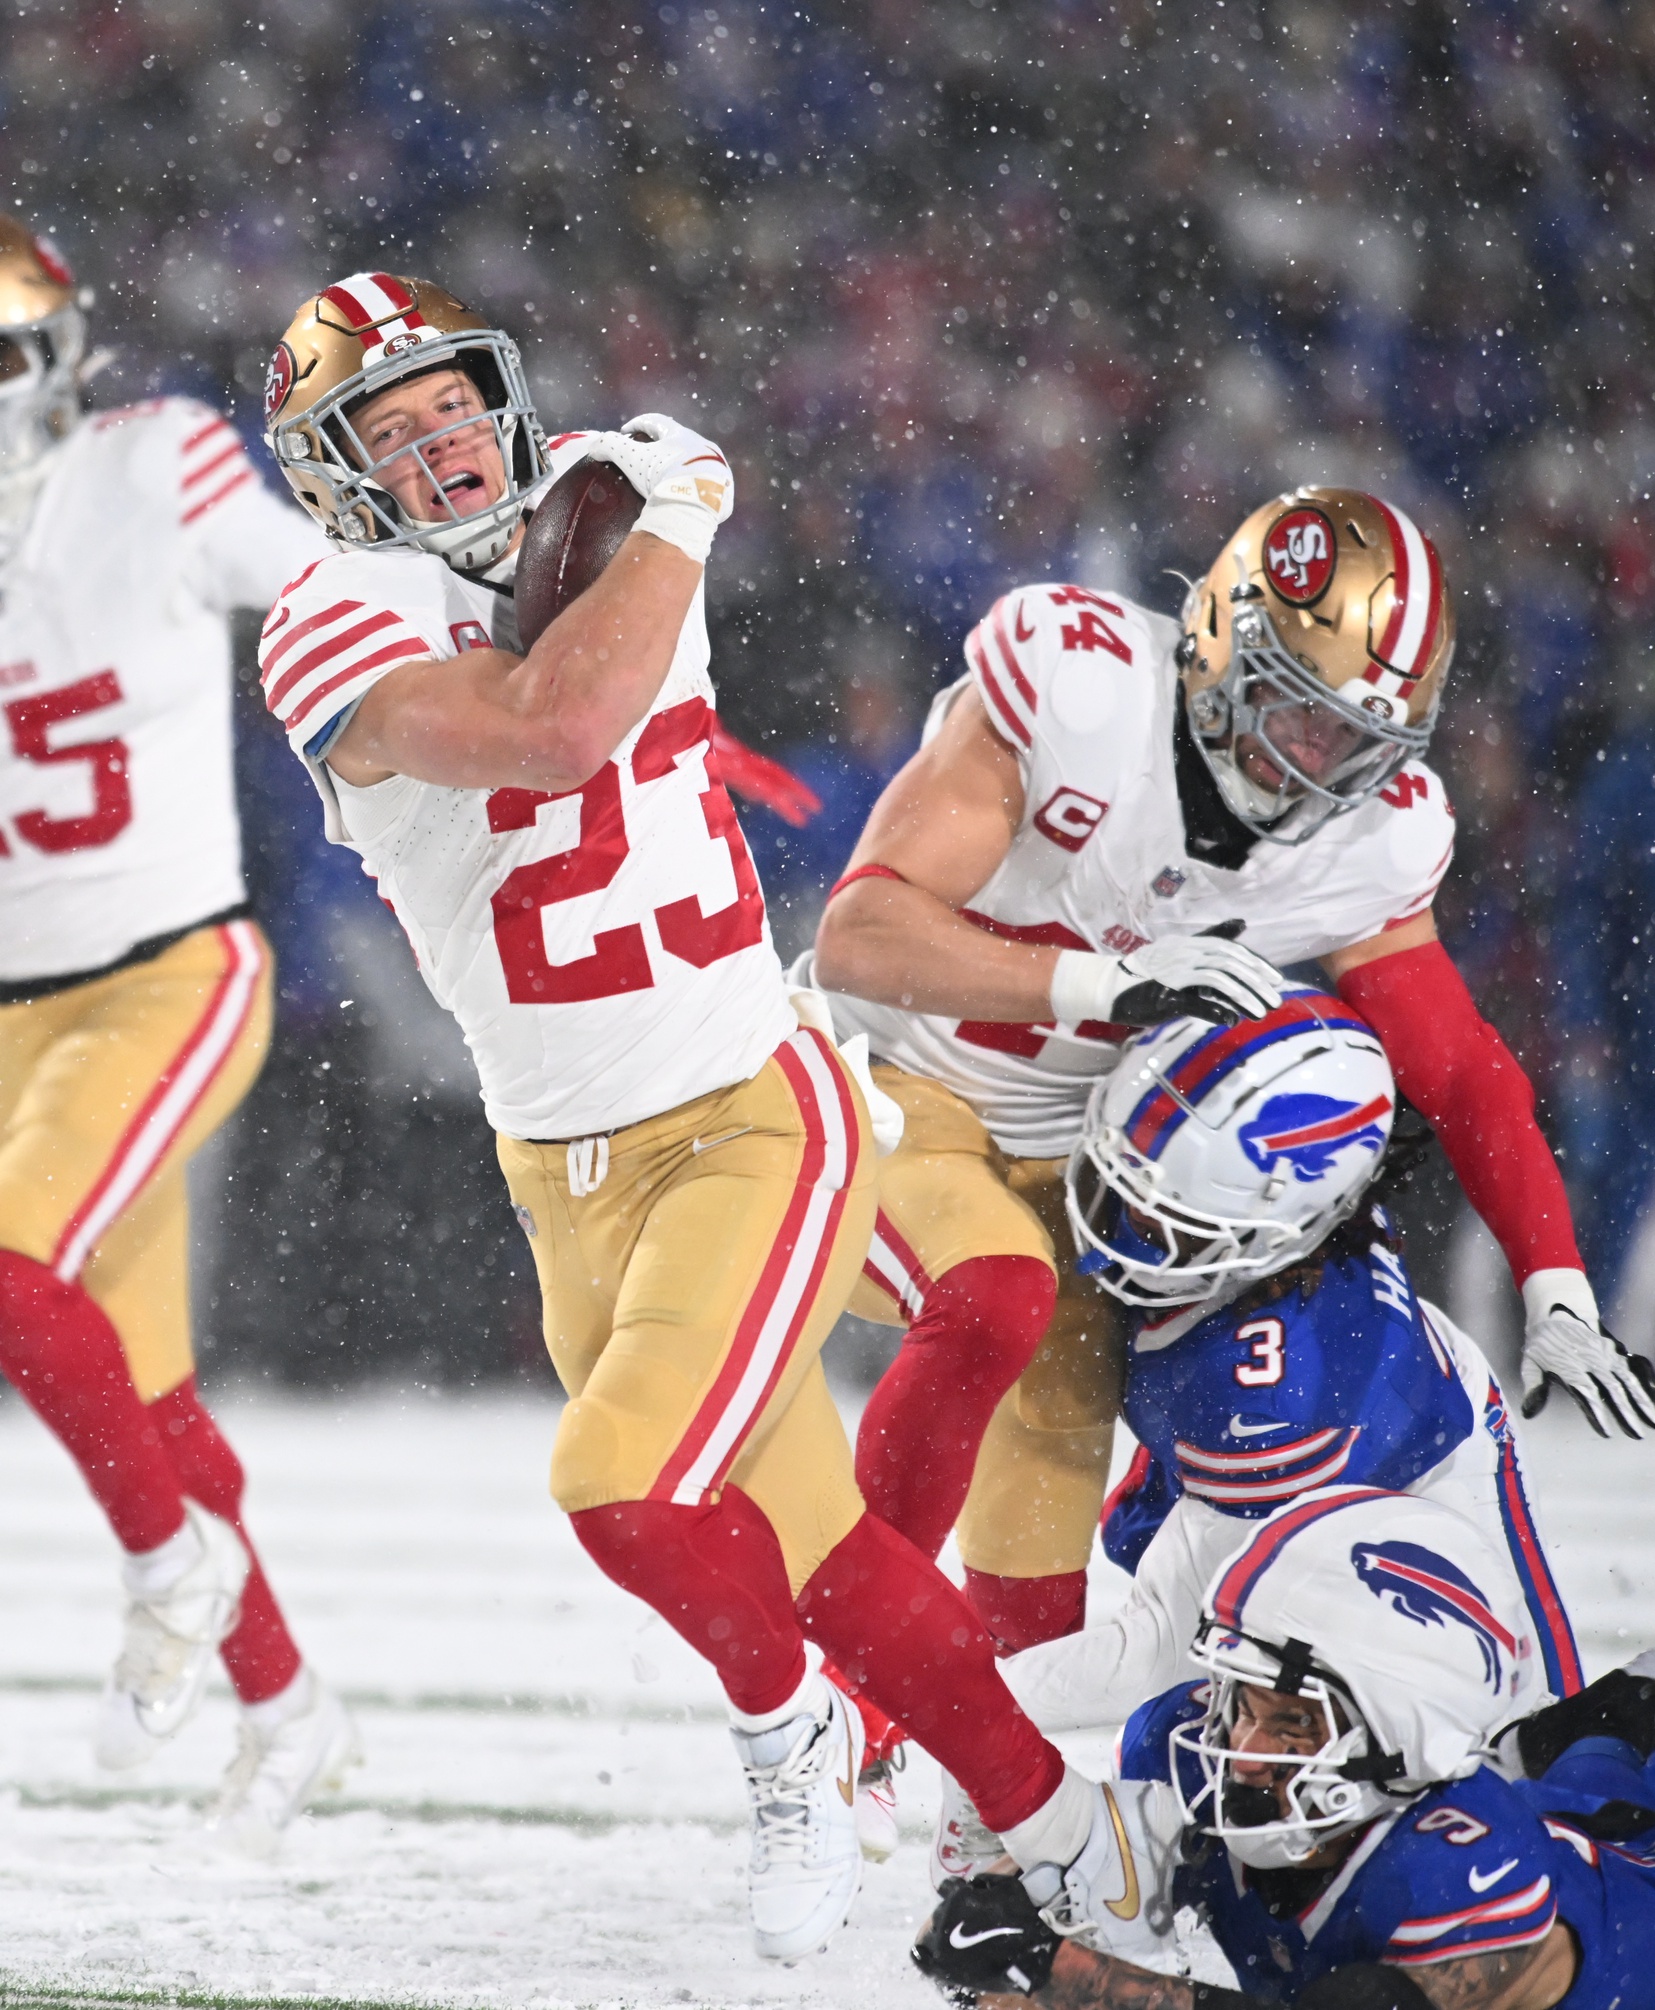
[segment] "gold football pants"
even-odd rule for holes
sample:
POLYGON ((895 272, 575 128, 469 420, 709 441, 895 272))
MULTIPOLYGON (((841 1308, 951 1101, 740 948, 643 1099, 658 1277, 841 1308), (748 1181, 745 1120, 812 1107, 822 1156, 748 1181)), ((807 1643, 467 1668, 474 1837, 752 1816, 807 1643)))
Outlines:
POLYGON ((869 1245, 875 1210, 874 1156, 861 1097, 832 1044, 802 1029, 752 1079, 606 1137, 544 1144, 500 1137, 499 1159, 533 1252, 542 1291, 546 1345, 569 1397, 554 1444, 550 1491, 567 1512, 644 1498, 693 1505, 715 1499, 726 1481, 748 1493, 775 1527, 795 1594, 863 1514, 850 1448, 820 1365, 820 1349, 845 1303, 869 1245))
POLYGON ((956 1537, 963 1561, 972 1569, 1009 1577, 1037 1577, 1086 1568, 1103 1499, 1122 1384, 1121 1338, 1111 1302, 1075 1271, 1064 1205, 1064 1160, 1009 1159, 968 1105, 945 1086, 894 1067, 881 1066, 874 1078, 905 1109, 905 1131, 897 1151, 879 1163, 879 1211, 871 1251, 850 1305, 855 1314, 885 1324, 905 1324, 920 1313, 930 1281, 970 1258, 1013 1255, 1039 1258, 1058 1274, 1058 1295, 1051 1323, 1032 1362, 995 1412, 981 1446, 956 1537))
POLYGON ((173 1389, 194 1370, 189 1318, 186 1161, 239 1104, 256 1077, 269 1043, 273 964, 265 937, 251 921, 235 921, 197 930, 150 960, 36 1000, 0 1006, 0 1245, 48 1266, 65 1282, 78 1280, 108 1315, 121 1338, 137 1393, 146 1404, 173 1389))

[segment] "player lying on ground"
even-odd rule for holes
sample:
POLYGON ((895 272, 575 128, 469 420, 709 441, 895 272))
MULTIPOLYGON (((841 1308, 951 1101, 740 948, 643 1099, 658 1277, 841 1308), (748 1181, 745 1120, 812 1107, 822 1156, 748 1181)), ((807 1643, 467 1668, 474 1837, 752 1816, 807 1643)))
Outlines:
MULTIPOLYGON (((1567 1744, 1541 1736, 1542 1777, 1511 1782, 1487 1761, 1526 1706, 1537 1660, 1496 1549, 1468 1522, 1433 1501, 1341 1487, 1280 1510, 1214 1574, 1193 1653, 1210 1679, 1182 1686, 1141 1709, 1123 1737, 1111 1879, 1092 1878, 1088 1897, 1050 1878, 995 1876, 950 1881, 915 1955, 957 2001, 1002 2010, 1033 2000, 1051 2010, 1225 2010, 1284 1999, 1323 2010, 1551 2010, 1651 2010, 1655 1996, 1655 1682, 1628 1670, 1556 1709, 1567 1744), (1236 1992, 1171 1977, 1173 1911, 1187 1904, 1200 1912, 1239 1979, 1236 1992)), ((1546 1731, 1550 1710, 1524 1728, 1546 1731)))
POLYGON ((843 1031, 862 1031, 888 1064, 876 1077, 907 1111, 904 1143, 880 1169, 880 1223, 854 1311, 909 1325, 906 1343, 864 1412, 857 1475, 873 1509, 933 1555, 956 1521, 971 1599, 1007 1650, 1080 1627, 1086 1566, 1105 1485, 1122 1366, 1119 1328, 1064 1251, 1062 1177, 1093 1083, 1112 1068, 1129 1029, 1182 1010, 1219 1020, 1268 1011, 1277 998, 1270 975, 1242 946, 1284 967, 1317 958, 1382 1039, 1402 1090, 1433 1124, 1470 1199, 1504 1248, 1526 1305, 1523 1382, 1528 1412, 1562 1379, 1600 1429, 1655 1429, 1649 1375, 1601 1331, 1556 1164, 1535 1122, 1529 1084, 1437 942, 1431 904, 1452 852, 1454 822, 1440 779, 1422 763, 1452 653, 1453 615, 1435 550, 1401 511, 1355 490, 1305 488, 1253 514, 1188 597, 1181 626, 1117 596, 1065 584, 1027 585, 1002 598, 966 641, 967 675, 937 699, 922 748, 882 797, 824 914, 813 967, 843 1031))
POLYGON ((313 526, 265 492, 229 423, 199 405, 172 397, 81 419, 78 378, 85 334, 74 282, 54 250, 0 217, 0 796, 0 1368, 71 1454, 126 1552, 124 1641, 100 1708, 95 1751, 106 1767, 137 1766, 186 1723, 219 1655, 241 1705, 241 1748, 212 1817, 224 1833, 260 1850, 355 1749, 346 1715, 302 1663, 241 1522, 242 1468, 196 1394, 188 1305, 187 1161, 244 1097, 269 1043, 271 951, 246 906, 233 787, 228 613, 237 606, 265 608, 290 572, 323 549, 313 526))
POLYGON ((337 548, 282 592, 260 652, 267 700, 317 783, 332 838, 355 847, 413 943, 425 982, 464 1028, 544 1293, 546 1344, 570 1398, 556 1433, 551 1488, 598 1567, 661 1613, 713 1666, 725 1688, 752 1804, 751 1906, 758 1951, 791 1961, 822 1945, 847 1915, 861 1876, 852 1805, 861 1722, 819 1674, 819 1641, 963 1781, 1021 1862, 1073 1863, 1106 1809, 1011 1702, 967 1606, 927 1560, 865 1511, 818 1354, 866 1254, 874 1213, 872 1149, 863 1097, 832 1041, 799 1025, 774 953, 754 866, 709 752, 714 720, 701 580, 734 486, 718 447, 658 414, 621 433, 541 434, 513 343, 434 285, 363 272, 305 302, 275 354, 266 398, 271 444, 285 475, 337 548), (511 593, 526 511, 548 484, 588 456, 615 464, 647 501, 609 568, 520 654, 511 593))
POLYGON ((1334 998, 1294 989, 1275 1013, 1226 1031, 1184 1020, 1139 1037, 1096 1091, 1066 1179, 1080 1266, 1125 1306, 1130 1335, 1122 1410, 1141 1448, 1105 1519, 1105 1549, 1135 1580, 1120 1613, 1082 1632, 1029 1649, 1004 1664, 1009 1686, 1045 1730, 1124 1719, 1177 1675, 1210 1577, 1245 1523, 1334 1480, 1418 1493, 1466 1515, 1505 1561, 1528 1615, 1544 1688, 1559 1699, 1582 1688, 1579 1654, 1529 1506, 1516 1437, 1499 1385, 1478 1347, 1437 1308, 1419 1301, 1381 1199, 1396 1089, 1382 1047, 1358 1015, 1334 998))

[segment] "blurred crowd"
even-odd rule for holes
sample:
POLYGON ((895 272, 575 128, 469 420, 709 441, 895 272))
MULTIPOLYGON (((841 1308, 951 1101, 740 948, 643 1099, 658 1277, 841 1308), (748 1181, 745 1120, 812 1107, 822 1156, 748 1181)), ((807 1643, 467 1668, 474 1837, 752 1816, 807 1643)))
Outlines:
MULTIPOLYGON (((723 710, 735 729, 794 762, 827 804, 808 830, 748 821, 785 946, 802 944, 872 798, 905 754, 977 611, 1017 578, 1063 576, 1127 591, 1168 612, 1242 516, 1276 488, 1321 479, 1374 487, 1412 512, 1445 551, 1463 638, 1437 746, 1460 810, 1460 863, 1441 904, 1444 929, 1479 998, 1533 1072, 1602 1287, 1626 1273, 1624 1319, 1655 1321, 1655 1248, 1639 1241, 1655 1167, 1655 1037, 1642 970, 1655 919, 1655 411, 1655 12, 1638 0, 1114 0, 936 0, 913 7, 579 0, 273 0, 15 0, 0 31, 0 173, 16 211, 50 231, 96 292, 95 333, 117 352, 94 389, 103 403, 167 388, 227 404, 252 436, 267 352, 302 295, 370 263, 436 276, 518 333, 548 429, 667 409, 717 436, 738 469, 738 507, 708 582, 723 710)), ((283 1045, 255 1120, 286 1140, 280 1195, 304 1275, 332 1277, 322 1246, 378 1177, 389 1118, 471 1138, 466 1062, 422 1008, 347 854, 325 852, 304 778, 248 701, 242 753, 255 877, 284 960, 283 1045)), ((441 1218, 465 1261, 522 1273, 488 1167, 441 1218)), ((479 1361, 534 1347, 516 1283, 479 1361)), ((412 1190, 379 1199, 401 1234, 431 1240, 434 1203, 412 1190)), ((442 1355, 454 1315, 411 1304, 391 1323, 442 1355)), ((370 1285, 333 1280, 311 1319, 351 1328, 370 1285)), ((1454 1207, 1439 1181, 1421 1208, 1428 1265, 1454 1207)))

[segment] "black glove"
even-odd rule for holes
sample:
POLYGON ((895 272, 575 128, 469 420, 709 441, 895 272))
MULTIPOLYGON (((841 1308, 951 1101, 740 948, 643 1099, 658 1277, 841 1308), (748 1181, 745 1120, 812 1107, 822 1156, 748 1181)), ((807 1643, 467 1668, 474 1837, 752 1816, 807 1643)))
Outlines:
POLYGON ((1060 1937, 1043 1921, 1018 1878, 1007 1876, 980 1875, 967 1879, 949 1878, 941 1885, 940 1902, 912 1949, 915 1965, 956 2003, 970 2005, 979 1993, 1033 1993, 1048 1982, 1060 1937))

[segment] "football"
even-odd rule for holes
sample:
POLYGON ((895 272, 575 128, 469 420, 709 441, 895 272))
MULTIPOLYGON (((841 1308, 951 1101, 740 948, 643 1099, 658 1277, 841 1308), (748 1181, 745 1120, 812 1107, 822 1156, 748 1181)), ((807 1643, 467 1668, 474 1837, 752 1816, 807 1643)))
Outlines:
POLYGON ((644 500, 616 467, 601 461, 583 461, 564 474, 546 493, 529 521, 519 554, 514 591, 517 624, 522 644, 526 651, 550 623, 597 578, 616 555, 642 509, 644 500))

